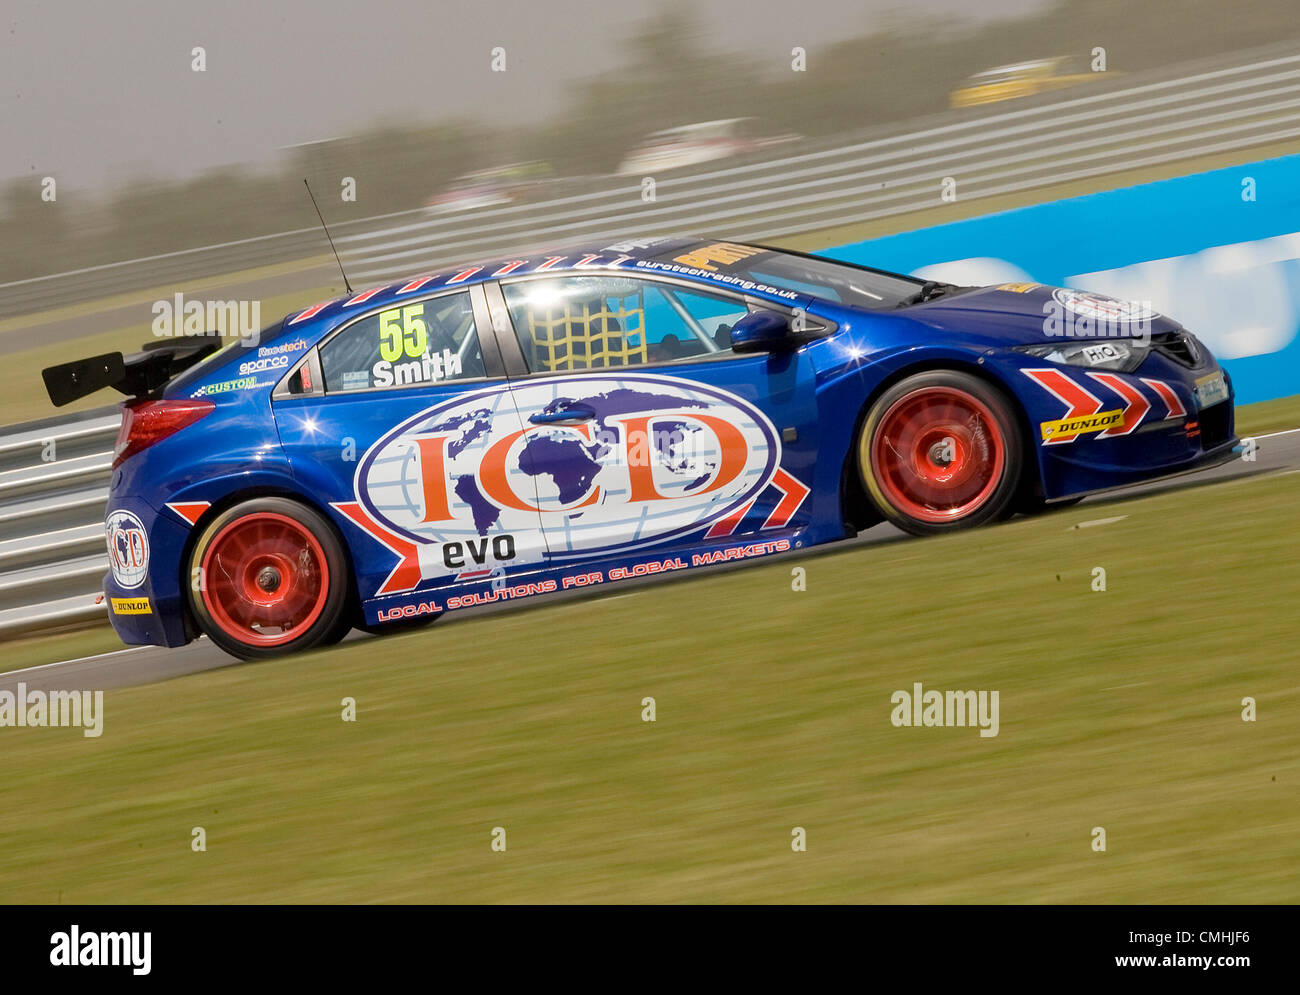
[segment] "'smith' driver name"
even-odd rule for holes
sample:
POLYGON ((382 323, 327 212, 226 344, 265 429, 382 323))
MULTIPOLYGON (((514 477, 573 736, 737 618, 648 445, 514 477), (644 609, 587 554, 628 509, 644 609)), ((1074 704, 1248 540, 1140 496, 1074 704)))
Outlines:
POLYGON ((462 363, 458 354, 445 349, 441 353, 427 354, 417 359, 402 363, 381 360, 375 363, 371 371, 373 387, 402 386, 409 384, 435 382, 458 377, 462 374, 462 363))

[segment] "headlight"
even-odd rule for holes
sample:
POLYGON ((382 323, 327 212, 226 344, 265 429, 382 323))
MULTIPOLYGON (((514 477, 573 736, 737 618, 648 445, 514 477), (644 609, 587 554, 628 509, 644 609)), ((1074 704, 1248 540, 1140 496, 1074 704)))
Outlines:
POLYGON ((1020 351, 1060 364, 1128 372, 1137 368, 1145 358, 1150 347, 1149 342, 1136 339, 1085 341, 1066 343, 1057 343, 1020 347, 1020 351))

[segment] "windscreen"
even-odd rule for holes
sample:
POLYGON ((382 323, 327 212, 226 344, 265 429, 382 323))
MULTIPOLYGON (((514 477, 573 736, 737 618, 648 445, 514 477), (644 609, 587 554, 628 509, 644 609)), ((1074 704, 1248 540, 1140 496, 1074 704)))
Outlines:
POLYGON ((674 250, 670 258, 663 261, 751 281, 756 284, 811 296, 852 307, 880 310, 893 309, 916 294, 923 281, 900 275, 851 265, 817 257, 731 242, 713 242, 674 250))

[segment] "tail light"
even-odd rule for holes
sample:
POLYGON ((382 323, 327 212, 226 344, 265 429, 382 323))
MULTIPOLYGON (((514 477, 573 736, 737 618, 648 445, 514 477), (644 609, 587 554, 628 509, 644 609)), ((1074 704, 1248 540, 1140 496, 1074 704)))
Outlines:
POLYGON ((134 400, 124 405, 122 421, 116 443, 112 467, 115 468, 132 456, 197 421, 213 410, 216 405, 211 401, 179 400, 134 400))

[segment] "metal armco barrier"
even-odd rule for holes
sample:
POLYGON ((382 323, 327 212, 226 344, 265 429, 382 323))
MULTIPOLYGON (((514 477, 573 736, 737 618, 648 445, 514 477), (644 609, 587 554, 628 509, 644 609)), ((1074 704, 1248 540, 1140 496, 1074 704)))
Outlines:
POLYGON ((76 416, 21 425, 0 435, 0 637, 105 616, 105 608, 96 601, 108 565, 103 521, 114 443, 120 422, 118 410, 111 407, 76 416))
POLYGON ((740 240, 770 238, 941 206, 945 186, 960 202, 1203 155, 1300 138, 1300 55, 1288 54, 1243 65, 1212 69, 1098 92, 1082 88, 1047 102, 974 116, 939 114, 916 130, 819 150, 803 145, 793 154, 728 168, 673 172, 655 180, 654 200, 644 200, 636 180, 541 204, 501 207, 455 216, 409 218, 403 223, 335 238, 354 284, 370 284, 516 249, 610 236, 716 232, 740 240))

